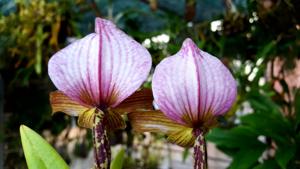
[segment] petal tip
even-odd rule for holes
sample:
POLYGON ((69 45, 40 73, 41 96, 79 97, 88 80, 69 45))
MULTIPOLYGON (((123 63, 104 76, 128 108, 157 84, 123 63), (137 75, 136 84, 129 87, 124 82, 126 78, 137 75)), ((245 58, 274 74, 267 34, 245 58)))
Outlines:
POLYGON ((95 20, 95 31, 96 33, 100 33, 100 30, 108 26, 109 27, 115 27, 115 25, 112 21, 105 19, 103 19, 99 17, 98 16, 95 20))
POLYGON ((191 38, 186 38, 183 43, 183 46, 195 45, 195 44, 191 38))
POLYGON ((192 39, 188 38, 186 38, 183 43, 182 46, 181 51, 185 52, 183 53, 187 53, 191 52, 193 57, 194 55, 195 57, 195 53, 199 53, 200 51, 200 50, 196 44, 194 43, 192 39))

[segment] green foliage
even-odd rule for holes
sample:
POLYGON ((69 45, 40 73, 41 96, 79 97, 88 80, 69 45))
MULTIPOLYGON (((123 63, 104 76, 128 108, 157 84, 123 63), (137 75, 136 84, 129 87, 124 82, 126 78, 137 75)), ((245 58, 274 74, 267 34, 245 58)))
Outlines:
POLYGON ((293 1, 283 1, 279 2, 275 5, 266 7, 263 2, 247 0, 248 14, 244 15, 242 11, 225 15, 223 24, 224 28, 220 37, 216 36, 216 44, 223 55, 237 59, 232 62, 231 68, 239 84, 239 95, 236 104, 225 120, 219 128, 214 129, 208 134, 207 139, 215 143, 219 149, 234 159, 228 168, 235 169, 270 169, 268 168, 294 169, 299 168, 299 157, 300 151, 299 147, 300 131, 299 119, 300 109, 300 96, 293 86, 287 82, 286 73, 294 68, 296 59, 299 55, 299 43, 294 38, 299 39, 299 31, 289 26, 299 22, 299 16, 292 14, 291 10, 300 7, 293 1), (251 109, 248 114, 240 114, 244 111, 245 103, 249 103, 248 109, 251 109), (279 65, 274 63, 278 59, 282 60, 283 65, 279 65), (279 75, 275 73, 275 69, 281 69, 279 75), (247 22, 256 17, 258 21, 247 22), (260 83, 261 79, 264 79, 264 83, 260 83), (237 23, 241 25, 236 29, 237 23), (277 90, 279 85, 282 90, 277 90), (289 20, 283 19, 288 16, 289 20), (283 12, 285 6, 287 10, 283 12), (277 14, 282 11, 282 15, 277 14), (281 26, 276 26, 281 22, 281 26))
POLYGON ((285 117, 280 110, 278 105, 277 105, 268 97, 262 94, 255 92, 248 92, 250 93, 246 96, 252 107, 254 112, 240 117, 240 123, 237 125, 229 129, 215 128, 208 134, 207 139, 213 142, 223 151, 232 157, 233 161, 230 166, 231 169, 265 168, 272 166, 278 166, 274 168, 286 169, 287 168, 295 168, 299 167, 295 158, 299 150, 298 143, 300 140, 296 137, 300 132, 295 129, 295 121, 285 117), (263 141, 258 138, 265 138, 263 141))
POLYGON ((256 163, 258 158, 259 158, 263 151, 263 147, 257 147, 254 149, 250 147, 241 150, 234 154, 236 155, 233 156, 233 160, 229 168, 232 169, 237 169, 237 168, 241 169, 252 168, 252 166, 256 163))
POLYGON ((299 125, 300 121, 300 90, 298 89, 295 95, 295 99, 294 103, 295 105, 296 119, 296 125, 299 125))
MULTIPOLYGON (((10 70, 10 73, 16 76, 12 80, 13 84, 17 81, 20 85, 28 85, 31 78, 35 75, 40 76, 46 72, 45 68, 49 57, 53 54, 53 50, 58 50, 61 46, 61 40, 65 40, 68 35, 74 36, 77 27, 69 23, 73 22, 73 18, 67 18, 70 13, 73 5, 72 1, 65 1, 63 4, 56 1, 38 0, 19 0, 14 2, 16 9, 17 10, 6 15, 0 14, 0 42, 2 45, 0 50, 0 54, 2 57, 0 61, 0 70, 10 70), (67 4, 70 6, 66 8, 67 4)), ((6 2, 9 3, 14 3, 12 2, 6 2)))
POLYGON ((189 148, 185 148, 182 154, 182 161, 184 164, 189 155, 189 148))
POLYGON ((21 139, 25 156, 26 158, 27 164, 29 169, 52 169, 54 168, 67 169, 69 168, 62 158, 59 155, 44 139, 35 132, 29 128, 21 124, 20 129, 21 139))
POLYGON ((115 157, 112 161, 110 168, 111 169, 122 169, 123 167, 125 152, 126 151, 122 148, 123 149, 120 149, 118 153, 117 153, 115 157))
POLYGON ((277 165, 276 161, 272 160, 266 160, 264 163, 260 164, 253 168, 256 169, 275 169, 279 168, 278 163, 277 165))

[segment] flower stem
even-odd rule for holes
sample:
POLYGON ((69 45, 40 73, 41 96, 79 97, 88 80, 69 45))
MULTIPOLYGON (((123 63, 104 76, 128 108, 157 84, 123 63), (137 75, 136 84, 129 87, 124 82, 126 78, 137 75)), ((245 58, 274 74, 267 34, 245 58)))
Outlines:
POLYGON ((198 130, 196 132, 195 130, 196 139, 194 145, 194 161, 195 159, 194 165, 194 169, 207 169, 207 164, 206 145, 204 135, 202 131, 198 130))
POLYGON ((104 112, 97 110, 95 113, 94 119, 93 132, 94 155, 95 161, 95 165, 94 169, 109 169, 111 160, 111 154, 110 145, 107 132, 104 121, 104 112))

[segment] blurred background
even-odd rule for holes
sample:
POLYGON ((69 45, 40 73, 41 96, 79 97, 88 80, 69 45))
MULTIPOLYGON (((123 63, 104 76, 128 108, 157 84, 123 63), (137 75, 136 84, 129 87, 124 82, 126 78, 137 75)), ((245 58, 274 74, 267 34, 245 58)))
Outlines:
MULTIPOLYGON (((153 68, 164 58, 177 52, 185 38, 190 37, 197 43, 198 47, 218 57, 231 71, 238 82, 238 98, 234 106, 224 117, 219 117, 220 125, 207 134, 209 168, 214 169, 228 168, 233 169, 300 169, 300 163, 300 53, 300 0, 132 0, 0 0, 0 168, 11 169, 20 169, 27 168, 20 141, 19 130, 20 124, 24 124, 35 130, 54 146, 73 169, 83 169, 91 167, 93 159, 91 148, 91 131, 76 126, 76 119, 59 113, 52 116, 49 104, 49 92, 56 90, 47 75, 47 64, 50 57, 57 51, 73 41, 94 31, 94 20, 97 16, 110 19, 128 34, 141 43, 150 51, 154 63, 153 68)), ((193 169, 192 149, 186 149, 170 144, 166 144, 165 136, 157 134, 135 134, 128 123, 126 130, 111 133, 113 155, 121 146, 126 149, 124 169, 193 169)), ((151 84, 150 80, 143 85, 149 88, 151 84)))

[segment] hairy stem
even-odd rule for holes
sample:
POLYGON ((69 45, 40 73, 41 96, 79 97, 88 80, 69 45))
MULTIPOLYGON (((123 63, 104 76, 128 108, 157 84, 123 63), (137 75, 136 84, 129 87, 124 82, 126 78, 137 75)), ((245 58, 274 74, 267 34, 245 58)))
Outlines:
POLYGON ((104 121, 104 112, 97 110, 95 113, 94 120, 93 131, 93 135, 94 153, 95 165, 94 169, 109 169, 111 160, 111 154, 110 145, 107 132, 104 121))
POLYGON ((194 161, 195 159, 194 165, 194 169, 207 169, 206 150, 205 140, 204 135, 202 131, 199 130, 195 132, 196 137, 197 137, 194 144, 194 161))

